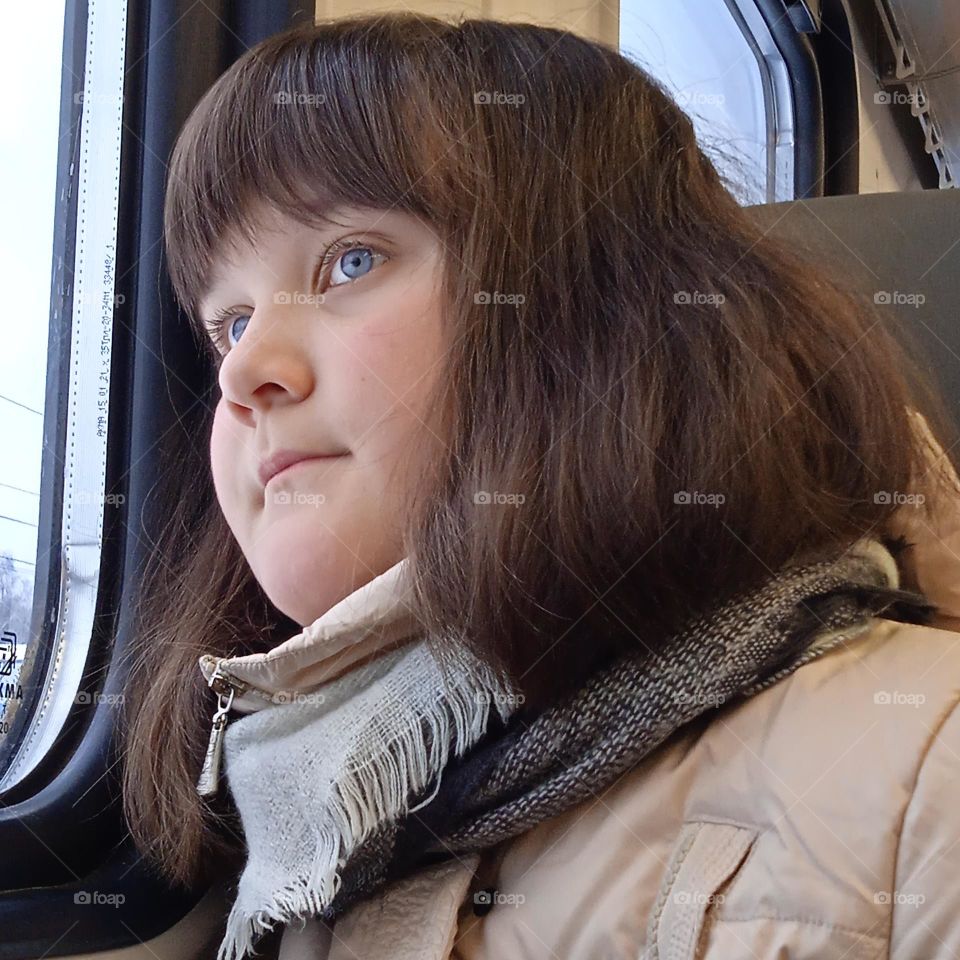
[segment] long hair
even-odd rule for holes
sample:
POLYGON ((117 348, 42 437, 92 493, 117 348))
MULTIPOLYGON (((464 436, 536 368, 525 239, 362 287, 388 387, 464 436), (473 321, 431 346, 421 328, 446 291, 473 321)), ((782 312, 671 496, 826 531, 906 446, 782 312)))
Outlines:
MULTIPOLYGON (((305 24, 272 37, 244 54, 203 97, 182 129, 169 168, 164 227, 170 275, 183 311, 205 344, 198 311, 215 256, 231 238, 251 237, 250 210, 261 201, 308 225, 338 203, 409 212, 434 228, 443 249, 444 351, 426 429, 443 440, 410 492, 403 520, 418 619, 439 657, 467 648, 511 680, 534 709, 555 700, 603 660, 640 643, 654 648, 700 611, 761 581, 802 552, 840 551, 864 535, 881 535, 908 493, 930 486, 930 451, 912 425, 911 410, 921 413, 941 442, 953 425, 918 363, 869 304, 759 231, 696 141, 691 121, 653 78, 613 48, 564 31, 530 24, 389 13, 305 24)), ((144 614, 131 689, 124 804, 135 837, 173 879, 187 883, 242 845, 235 821, 213 814, 194 791, 213 705, 195 663, 200 651, 232 655, 275 645, 295 627, 269 605, 224 521, 206 472, 179 471, 155 571, 143 582, 144 614)), ((934 496, 912 509, 933 513, 934 496)), ((219 359, 211 346, 211 380, 219 359)))

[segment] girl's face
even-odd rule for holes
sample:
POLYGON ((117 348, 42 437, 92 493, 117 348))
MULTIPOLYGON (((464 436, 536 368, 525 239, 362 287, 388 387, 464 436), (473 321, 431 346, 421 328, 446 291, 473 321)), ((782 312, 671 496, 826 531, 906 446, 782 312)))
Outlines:
POLYGON ((211 439, 211 463, 215 488, 224 515, 259 583, 277 608, 302 625, 308 625, 342 598, 400 560, 404 556, 398 511, 412 468, 431 451, 410 448, 413 431, 425 417, 424 403, 441 351, 441 312, 438 295, 442 261, 438 238, 426 225, 407 213, 340 208, 332 214, 342 226, 313 228, 261 208, 256 245, 236 245, 215 264, 214 279, 201 305, 202 319, 222 332, 221 398, 216 408, 211 439), (325 457, 296 463, 264 482, 265 460, 280 451, 325 457), (214 320, 215 311, 226 311, 226 319, 214 320))

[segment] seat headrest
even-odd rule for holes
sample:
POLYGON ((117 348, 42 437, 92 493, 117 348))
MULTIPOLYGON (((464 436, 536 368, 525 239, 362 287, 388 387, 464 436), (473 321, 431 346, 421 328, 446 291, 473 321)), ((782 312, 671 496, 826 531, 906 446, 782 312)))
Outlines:
POLYGON ((839 271, 853 286, 889 312, 893 333, 904 327, 924 352, 926 365, 960 422, 960 190, 930 190, 828 197, 746 207, 765 231, 785 240, 809 257, 839 271))

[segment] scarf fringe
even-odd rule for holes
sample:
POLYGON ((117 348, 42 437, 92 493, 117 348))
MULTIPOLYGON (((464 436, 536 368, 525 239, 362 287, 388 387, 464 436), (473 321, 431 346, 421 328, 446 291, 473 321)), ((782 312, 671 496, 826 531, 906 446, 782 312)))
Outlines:
POLYGON ((479 661, 451 675, 441 673, 433 657, 424 648, 425 660, 433 666, 414 697, 400 702, 401 716, 389 718, 390 727, 381 748, 360 765, 346 770, 343 780, 331 785, 330 824, 311 825, 316 840, 310 876, 301 877, 273 893, 269 900, 251 915, 246 914, 237 898, 229 915, 216 960, 239 960, 252 952, 254 942, 274 928, 274 923, 288 924, 297 919, 320 914, 333 900, 342 883, 338 872, 354 849, 387 820, 404 816, 410 811, 408 800, 426 788, 432 775, 436 775, 438 785, 451 748, 459 758, 486 730, 491 705, 505 721, 513 711, 516 697, 501 685, 493 671, 479 661))

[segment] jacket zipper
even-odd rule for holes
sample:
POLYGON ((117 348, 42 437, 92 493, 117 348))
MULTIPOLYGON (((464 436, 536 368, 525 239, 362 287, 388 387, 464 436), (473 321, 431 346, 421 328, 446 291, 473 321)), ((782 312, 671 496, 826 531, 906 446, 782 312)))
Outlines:
POLYGON ((273 702, 273 698, 265 692, 228 674, 221 664, 228 658, 219 658, 215 668, 208 681, 208 685, 218 696, 218 702, 212 718, 210 733, 202 767, 196 786, 198 794, 202 797, 209 798, 215 796, 219 789, 224 736, 234 698, 237 693, 250 693, 269 702, 273 702))

